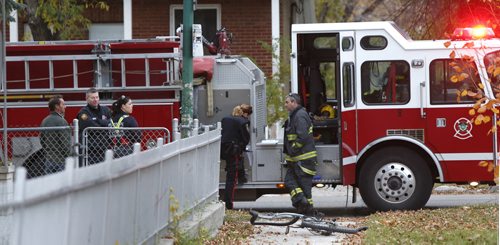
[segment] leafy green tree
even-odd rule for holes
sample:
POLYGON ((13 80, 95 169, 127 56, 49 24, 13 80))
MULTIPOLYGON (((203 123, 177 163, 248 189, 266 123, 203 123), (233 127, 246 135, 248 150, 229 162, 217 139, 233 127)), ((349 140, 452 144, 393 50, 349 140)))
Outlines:
POLYGON ((260 42, 261 45, 267 52, 271 52, 273 60, 277 60, 279 68, 277 72, 272 75, 272 78, 267 80, 266 82, 267 112, 267 124, 270 125, 287 117, 287 113, 284 107, 285 95, 288 93, 284 90, 290 82, 290 74, 291 72, 289 59, 287 55, 291 52, 291 48, 290 41, 285 39, 279 39, 278 41, 281 52, 279 57, 274 53, 277 47, 265 42, 260 42))
MULTIPOLYGON (((13 0, 5 0, 5 11, 7 18, 8 21, 14 21, 14 20, 10 14, 12 11, 16 10, 20 10, 25 8, 26 6, 13 0)), ((3 5, 0 4, 0 17, 2 17, 3 11, 3 5)))
POLYGON ((84 16, 84 10, 87 8, 97 8, 105 10, 110 10, 106 0, 22 0, 27 6, 25 10, 19 13, 22 17, 26 19, 31 31, 34 40, 38 41, 43 40, 61 40, 82 39, 86 37, 86 32, 91 23, 89 19, 84 16))

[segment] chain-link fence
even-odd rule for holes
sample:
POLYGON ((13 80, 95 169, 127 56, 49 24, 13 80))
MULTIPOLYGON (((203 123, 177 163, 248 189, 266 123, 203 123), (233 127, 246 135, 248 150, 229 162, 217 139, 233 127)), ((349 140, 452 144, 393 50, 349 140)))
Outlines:
MULTIPOLYGON (((83 131, 81 139, 73 126, 55 127, 44 128, 40 127, 24 128, 7 128, 7 144, 8 154, 7 165, 11 164, 16 167, 22 166, 26 168, 28 173, 28 178, 36 177, 64 170, 65 158, 71 156, 79 156, 79 166, 84 166, 97 163, 103 161, 105 152, 108 149, 113 150, 115 159, 132 153, 133 149, 133 144, 137 142, 141 144, 141 150, 144 150, 156 147, 158 137, 163 139, 164 144, 170 142, 170 133, 168 129, 159 127, 157 128, 122 128, 118 129, 110 128, 87 128, 83 131), (82 144, 76 144, 76 142, 82 142, 82 144)), ((0 164, 4 165, 3 143, 1 143, 0 154, 0 164)), ((0 131, 0 138, 3 138, 3 131, 0 131)))
MULTIPOLYGON (((22 166, 26 168, 28 173, 28 178, 31 178, 59 171, 64 168, 65 158, 74 154, 74 131, 72 127, 66 126, 67 127, 33 128, 15 128, 7 129, 7 142, 8 156, 7 163, 12 164, 16 167, 22 166)), ((0 148, 2 165, 4 165, 5 161, 3 152, 4 148, 0 148)), ((3 130, 0 134, 3 139, 3 130)))
POLYGON ((88 127, 83 131, 82 136, 83 153, 80 159, 80 166, 84 166, 98 163, 104 161, 105 151, 111 148, 114 152, 114 158, 122 157, 132 153, 134 143, 140 143, 141 147, 141 150, 144 150, 156 147, 157 141, 158 138, 162 138, 165 144, 170 142, 170 133, 168 129, 159 127, 152 127, 142 128, 138 127, 134 128, 118 128, 120 129, 101 127, 88 127))

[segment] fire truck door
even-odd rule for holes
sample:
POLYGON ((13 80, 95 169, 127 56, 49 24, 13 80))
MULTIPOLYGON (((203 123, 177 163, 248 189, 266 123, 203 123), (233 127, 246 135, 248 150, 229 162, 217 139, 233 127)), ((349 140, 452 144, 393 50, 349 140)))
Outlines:
MULTIPOLYGON (((355 94, 356 89, 355 70, 355 47, 354 32, 350 31, 348 32, 341 32, 339 37, 341 42, 340 52, 340 89, 341 87, 340 99, 337 107, 340 115, 338 118, 339 122, 339 145, 341 148, 339 159, 340 159, 340 176, 343 176, 342 182, 347 183, 346 177, 344 173, 354 173, 354 170, 356 158, 357 137, 356 122, 357 118, 356 109, 356 98, 355 94)), ((354 175, 350 177, 354 179, 354 175)))

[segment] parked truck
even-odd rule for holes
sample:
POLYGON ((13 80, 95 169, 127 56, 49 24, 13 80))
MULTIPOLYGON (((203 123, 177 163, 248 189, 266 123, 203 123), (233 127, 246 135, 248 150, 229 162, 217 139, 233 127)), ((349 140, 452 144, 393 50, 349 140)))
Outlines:
MULTIPOLYGON (((434 183, 493 183, 493 173, 478 164, 482 160, 498 162, 498 137, 487 133, 492 127, 475 125, 467 113, 474 104, 476 99, 466 96, 457 101, 457 92, 462 93, 467 82, 480 83, 489 97, 494 98, 499 86, 499 74, 487 73, 487 67, 500 65, 500 40, 487 30, 486 35, 471 39, 464 30, 451 47, 445 47, 446 40, 414 41, 392 22, 360 22, 353 23, 298 24, 292 26, 291 91, 300 95, 304 106, 311 116, 318 155, 318 170, 312 181, 315 186, 349 185, 359 190, 364 202, 375 210, 420 209, 429 199, 434 183), (474 70, 464 83, 451 83, 450 78, 457 73, 450 64, 458 58, 450 58, 451 51, 473 57, 474 70), (320 115, 324 107, 331 107, 329 117, 320 115)), ((101 90, 102 104, 107 105, 123 94, 132 97, 135 103, 134 114, 141 126, 163 126, 171 129, 172 119, 180 117, 180 61, 179 42, 160 39, 151 40, 50 42, 46 43, 12 43, 7 46, 7 89, 8 127, 37 126, 47 111, 46 102, 51 95, 63 94, 68 106, 65 119, 72 121, 81 106, 85 105, 84 93, 90 86, 101 90)), ((215 124, 231 113, 233 106, 243 103, 252 104, 254 111, 250 118, 251 139, 245 154, 245 165, 249 182, 237 187, 236 200, 253 200, 266 193, 288 193, 283 183, 286 171, 281 137, 270 139, 266 133, 267 119, 266 83, 264 73, 248 58, 235 55, 219 55, 194 58, 195 79, 193 93, 194 116, 203 125, 215 124)), ((222 160, 220 167, 220 191, 224 192, 225 164, 222 160)))

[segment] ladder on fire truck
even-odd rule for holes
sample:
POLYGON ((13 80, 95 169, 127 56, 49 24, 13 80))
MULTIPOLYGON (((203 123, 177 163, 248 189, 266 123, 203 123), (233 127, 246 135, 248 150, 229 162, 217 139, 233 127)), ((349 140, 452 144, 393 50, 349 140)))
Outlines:
MULTIPOLYGON (((137 39, 132 40, 80 41, 55 41, 39 43, 33 42, 11 43, 7 44, 7 53, 6 60, 7 66, 11 63, 15 62, 24 64, 24 71, 24 79, 7 80, 7 93, 11 95, 45 93, 71 93, 85 91, 92 86, 98 89, 110 92, 117 91, 146 91, 150 90, 159 91, 180 91, 179 68, 180 54, 175 47, 173 52, 125 53, 113 54, 109 47, 109 43, 120 44, 126 43, 147 45, 148 43, 165 41, 165 39, 137 39), (90 54, 22 55, 9 55, 9 46, 15 46, 28 49, 36 44, 49 45, 76 45, 81 44, 95 46, 90 54), (32 78, 31 74, 39 68, 35 65, 38 63, 48 62, 48 76, 32 78), (55 67, 64 62, 73 68, 67 69, 66 74, 60 75, 55 74, 55 67), (143 75, 140 84, 128 85, 127 75, 143 75), (94 73, 91 84, 87 83, 80 84, 79 75, 94 73), (135 70, 127 69, 127 62, 140 62, 143 60, 143 69, 135 70), (55 79, 72 79, 71 86, 60 87, 56 85, 55 79), (81 61, 93 62, 93 69, 85 70, 79 70, 79 65, 81 61), (155 60, 157 65, 160 59, 164 65, 161 69, 154 70, 150 69, 151 60, 155 60), (162 75, 164 81, 152 83, 150 78, 154 75, 162 75), (119 62, 119 67, 116 71, 111 68, 112 61, 119 62), (46 81, 43 87, 31 85, 40 80, 46 81), (120 79, 113 79, 112 73, 120 73, 120 79), (18 86, 11 86, 17 82, 18 86)), ((7 68, 7 76, 9 76, 9 66, 7 68)), ((0 87, 1 92, 5 88, 0 87)))

